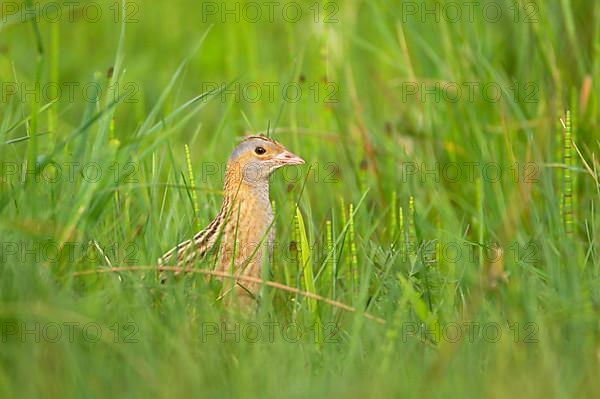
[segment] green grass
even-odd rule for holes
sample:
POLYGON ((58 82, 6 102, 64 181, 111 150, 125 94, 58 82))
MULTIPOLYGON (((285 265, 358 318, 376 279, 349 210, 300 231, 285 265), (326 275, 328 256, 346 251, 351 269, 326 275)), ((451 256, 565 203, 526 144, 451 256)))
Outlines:
POLYGON ((600 211, 599 159, 600 5, 582 0, 522 4, 517 14, 512 1, 498 0, 504 16, 495 23, 482 17, 483 5, 474 9, 473 20, 448 21, 456 15, 441 2, 439 22, 410 7, 423 2, 360 1, 328 2, 298 1, 304 15, 297 23, 285 22, 277 5, 271 22, 266 8, 257 23, 207 16, 204 2, 173 0, 167 3, 131 2, 122 10, 109 1, 98 1, 103 16, 91 23, 83 5, 55 20, 42 6, 40 18, 25 18, 5 1, 0 24, 0 396, 4 397, 158 396, 355 397, 597 397, 600 366, 600 211), (277 243, 264 277, 276 283, 265 287, 257 314, 239 316, 217 301, 220 284, 195 273, 161 287, 154 269, 105 272, 110 267, 153 266, 158 256, 208 223, 220 207, 224 163, 240 135, 268 130, 308 164, 277 172, 270 187, 276 210, 277 243), (299 101, 291 101, 285 87, 302 89, 299 101), (53 83, 59 83, 63 94, 53 101, 53 83))

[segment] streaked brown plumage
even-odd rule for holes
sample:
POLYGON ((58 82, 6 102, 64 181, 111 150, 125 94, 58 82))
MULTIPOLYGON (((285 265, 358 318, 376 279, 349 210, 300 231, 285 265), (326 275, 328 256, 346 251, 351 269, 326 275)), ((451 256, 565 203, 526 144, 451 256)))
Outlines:
MULTIPOLYGON (((159 260, 159 265, 189 266, 196 260, 210 256, 214 259, 215 270, 246 276, 261 277, 261 268, 265 259, 272 251, 275 236, 274 217, 269 196, 269 176, 277 169, 283 166, 304 164, 303 160, 290 152, 281 144, 264 136, 250 136, 237 145, 229 158, 226 169, 223 194, 224 198, 219 212, 210 224, 191 239, 183 242, 163 255, 159 260)), ((235 282, 235 293, 241 298, 255 298, 259 289, 258 284, 248 284, 240 281, 230 282, 225 281, 223 295, 229 294, 235 282)), ((161 281, 166 277, 162 274, 161 281)))

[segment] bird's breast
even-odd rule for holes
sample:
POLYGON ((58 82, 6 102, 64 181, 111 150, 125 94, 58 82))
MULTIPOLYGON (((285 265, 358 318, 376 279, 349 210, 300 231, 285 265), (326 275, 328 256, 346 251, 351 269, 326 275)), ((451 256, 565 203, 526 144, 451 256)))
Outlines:
POLYGON ((243 274, 258 274, 265 255, 271 253, 275 236, 274 216, 267 193, 266 201, 261 197, 242 198, 234 203, 231 209, 223 236, 221 256, 221 262, 222 268, 227 269, 233 265, 236 269, 244 268, 243 274))

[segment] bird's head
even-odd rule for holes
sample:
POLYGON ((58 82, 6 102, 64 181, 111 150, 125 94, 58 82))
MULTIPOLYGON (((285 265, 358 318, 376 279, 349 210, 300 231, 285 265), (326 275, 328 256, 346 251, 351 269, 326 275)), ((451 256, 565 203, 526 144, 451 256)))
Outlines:
POLYGON ((229 159, 227 168, 229 174, 234 175, 244 183, 251 186, 260 186, 268 183, 269 176, 276 170, 281 167, 288 165, 300 165, 305 163, 303 159, 292 153, 279 143, 265 136, 249 136, 239 143, 233 151, 229 159))

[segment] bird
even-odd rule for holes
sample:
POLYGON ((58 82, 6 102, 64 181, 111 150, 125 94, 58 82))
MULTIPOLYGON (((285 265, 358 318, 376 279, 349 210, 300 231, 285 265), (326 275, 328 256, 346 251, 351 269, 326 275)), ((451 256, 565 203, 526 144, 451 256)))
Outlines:
MULTIPOLYGON (((171 265, 186 267, 202 259, 211 258, 212 262, 206 262, 214 266, 214 270, 236 276, 248 276, 261 278, 263 264, 272 254, 275 237, 274 216, 269 194, 269 179, 273 172, 282 167, 292 165, 301 165, 306 162, 278 142, 264 135, 252 135, 244 138, 233 150, 226 165, 223 190, 223 200, 219 211, 213 220, 206 227, 189 239, 180 243, 160 257, 158 261, 159 267, 171 265)), ((260 288, 259 283, 250 283, 235 278, 224 281, 220 299, 235 291, 232 297, 245 306, 257 301, 260 288)), ((165 273, 161 273, 161 283, 165 283, 167 279, 165 273)))

